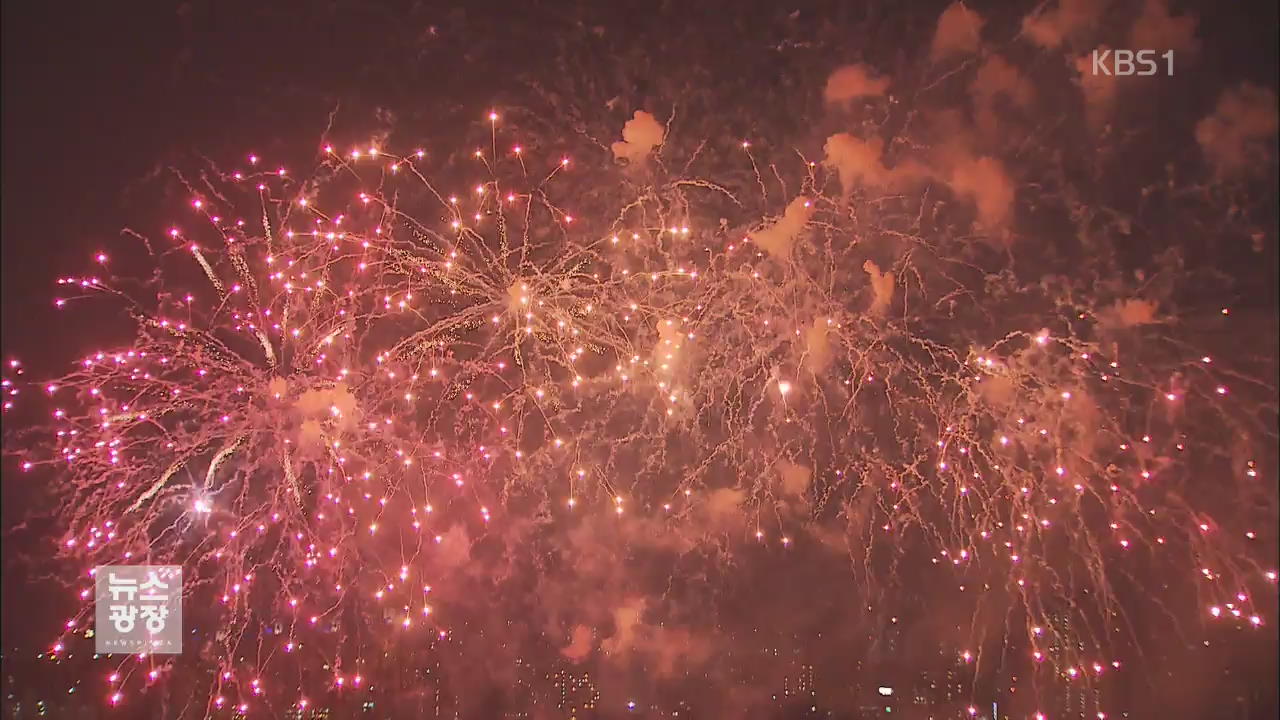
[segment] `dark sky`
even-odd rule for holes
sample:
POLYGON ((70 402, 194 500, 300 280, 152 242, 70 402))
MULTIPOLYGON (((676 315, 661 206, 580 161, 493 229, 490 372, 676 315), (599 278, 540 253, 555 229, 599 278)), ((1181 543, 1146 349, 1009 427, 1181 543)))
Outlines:
MULTIPOLYGON (((50 301, 53 275, 82 268, 86 256, 128 223, 160 223, 155 211, 156 187, 139 189, 149 172, 198 148, 212 157, 237 156, 250 148, 287 139, 294 150, 318 138, 330 111, 337 107, 355 124, 371 121, 378 106, 412 119, 462 109, 441 104, 481 107, 510 90, 517 70, 529 73, 554 55, 556 33, 586 16, 609 24, 623 46, 643 39, 664 22, 637 8, 656 7, 671 21, 687 13, 670 4, 619 4, 606 12, 571 2, 485 3, 458 10, 445 3, 335 0, 319 3, 194 2, 177 3, 4 3, 3 324, 3 350, 20 353, 34 366, 46 351, 33 338, 55 318, 50 301)), ((1276 3, 1203 4, 1199 35, 1207 39, 1202 68, 1274 86, 1276 3)), ((936 10, 920 13, 927 23, 936 10)), ((798 9, 821 4, 794 3, 798 9)))
POLYGON ((49 281, 54 270, 81 268, 84 255, 127 222, 160 222, 151 211, 130 202, 131 188, 161 161, 197 147, 211 153, 234 148, 254 133, 268 142, 272 124, 287 112, 312 119, 306 125, 317 138, 337 89, 355 85, 375 28, 392 21, 391 13, 344 12, 340 23, 321 7, 304 14, 297 3, 278 4, 275 10, 258 9, 256 3, 142 2, 125 7, 98 3, 5 5, 4 13, 4 348, 18 348, 35 363, 41 350, 20 338, 34 336, 53 319, 49 281))
MULTIPOLYGON (((576 18, 609 19, 613 28, 634 28, 618 42, 630 46, 683 13, 679 3, 664 3, 660 19, 635 9, 584 9, 591 3, 489 3, 458 10, 441 3, 344 0, 272 3, 196 0, 189 2, 7 2, 3 4, 3 168, 0 221, 3 285, 0 350, 4 358, 19 357, 38 375, 56 374, 78 353, 118 334, 106 317, 56 312, 52 302, 57 274, 85 269, 91 254, 106 247, 124 225, 158 232, 180 200, 166 195, 165 164, 187 162, 195 150, 214 158, 238 157, 247 151, 305 153, 319 140, 331 111, 341 108, 340 122, 354 128, 378 126, 378 108, 391 108, 402 123, 435 133, 448 118, 477 117, 482 109, 514 92, 517 74, 554 68, 556 32, 578 26, 576 18), (45 344, 51 326, 65 336, 67 323, 84 337, 83 347, 45 344)), ((1276 87, 1276 2, 1199 4, 1200 36, 1207 39, 1201 70, 1276 87)), ((5 643, 47 639, 47 625, 15 622, 5 610, 5 643)), ((5 477, 3 527, 10 527, 25 503, 24 490, 5 477)), ((725 5, 745 14, 786 14, 788 9, 772 3, 756 12, 747 1, 725 5)), ((4 598, 22 594, 21 575, 6 575, 4 598)), ((925 33, 945 2, 920 12, 925 33)), ((974 3, 984 11, 1004 3, 974 3)))

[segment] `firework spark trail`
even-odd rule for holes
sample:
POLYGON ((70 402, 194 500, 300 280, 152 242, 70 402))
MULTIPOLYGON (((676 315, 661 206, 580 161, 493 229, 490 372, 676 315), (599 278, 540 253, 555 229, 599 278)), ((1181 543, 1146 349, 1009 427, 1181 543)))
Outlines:
MULTIPOLYGON (((205 706, 293 707, 368 679, 359 672, 375 638, 425 625, 447 634, 449 612, 432 604, 458 543, 551 515, 598 512, 649 517, 669 531, 785 547, 805 540, 831 546, 873 596, 900 564, 925 559, 959 587, 1003 585, 1022 635, 1009 645, 1046 664, 1048 681, 1085 682, 1112 667, 1114 580, 1135 552, 1203 577, 1200 591, 1214 618, 1262 624, 1248 594, 1276 579, 1264 556, 1246 548, 1264 528, 1241 525, 1267 516, 1208 504, 1195 476, 1213 471, 1221 494, 1264 498, 1254 447, 1214 455, 1224 430, 1275 442, 1256 412, 1274 401, 1274 387, 1238 374, 1228 390, 1232 368, 1143 326, 1104 327, 1115 293, 1068 302, 1082 288, 1017 280, 1005 260, 975 252, 972 241, 932 237, 919 223, 928 194, 850 197, 828 168, 802 162, 785 200, 767 192, 755 154, 739 148, 743 187, 701 176, 713 153, 700 141, 682 176, 648 175, 499 149, 503 134, 494 123, 490 154, 477 151, 470 190, 440 191, 460 174, 454 165, 437 181, 425 152, 396 156, 379 147, 325 152, 315 175, 299 180, 252 157, 251 169, 189 187, 202 228, 170 230, 166 288, 204 278, 198 299, 127 300, 141 322, 133 345, 92 355, 47 389, 54 407, 52 455, 32 454, 26 465, 58 464, 64 558, 84 569, 103 563, 180 561, 195 579, 188 601, 221 607, 220 633, 202 640, 200 663, 217 669, 205 706), (738 214, 727 224, 705 207, 728 198, 738 214), (1052 618, 1064 611, 1078 618, 1067 643, 1052 618), (864 238, 893 238, 894 257, 864 238), (585 183, 613 189, 592 195, 580 192, 585 183)), ((145 664, 116 660, 113 702, 121 702, 145 664)), ((982 600, 973 600, 974 628, 964 662, 983 659, 982 600)), ((89 295, 128 296, 97 278, 63 280, 89 295)), ((67 627, 83 628, 88 606, 67 627)))

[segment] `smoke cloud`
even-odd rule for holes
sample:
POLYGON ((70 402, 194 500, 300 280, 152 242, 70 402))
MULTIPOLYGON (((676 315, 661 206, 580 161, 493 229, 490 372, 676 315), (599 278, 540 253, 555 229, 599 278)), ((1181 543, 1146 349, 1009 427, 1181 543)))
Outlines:
POLYGON ((634 113, 633 118, 624 124, 621 141, 612 143, 612 151, 616 159, 625 160, 633 164, 643 161, 654 148, 662 144, 665 133, 663 126, 648 112, 639 110, 634 113))
POLYGON ((930 52, 931 60, 936 61, 953 55, 975 53, 980 46, 980 31, 985 21, 978 13, 970 9, 961 2, 957 1, 952 3, 939 17, 930 52))
POLYGON ((889 85, 889 79, 877 76, 874 70, 862 63, 840 67, 829 76, 824 92, 824 98, 827 103, 842 103, 862 97, 877 97, 885 94, 889 85))
POLYGON ((814 211, 810 200, 801 195, 790 202, 785 211, 783 217, 765 229, 750 234, 750 239, 776 259, 785 259, 789 257, 795 241, 803 232, 814 211))
POLYGON ((1060 0, 1056 8, 1035 13, 1025 17, 1022 24, 1023 34, 1035 44, 1045 49, 1056 49, 1062 46, 1064 42, 1096 26, 1108 0, 1060 0))
POLYGON ((1207 161, 1219 176, 1240 174, 1256 162, 1251 163, 1256 157, 1268 155, 1273 151, 1278 124, 1276 95, 1273 90, 1246 83, 1236 88, 1225 91, 1220 98, 1214 113, 1200 121, 1196 127, 1195 136, 1207 161))

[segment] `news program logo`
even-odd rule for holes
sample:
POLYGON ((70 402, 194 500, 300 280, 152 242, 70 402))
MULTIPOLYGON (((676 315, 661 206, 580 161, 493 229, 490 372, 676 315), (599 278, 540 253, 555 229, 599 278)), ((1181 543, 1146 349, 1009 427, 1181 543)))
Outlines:
POLYGON ((95 651, 100 654, 123 653, 179 654, 181 650, 182 631, 181 624, 182 571, 180 566, 156 565, 112 565, 97 567, 95 573, 95 651))

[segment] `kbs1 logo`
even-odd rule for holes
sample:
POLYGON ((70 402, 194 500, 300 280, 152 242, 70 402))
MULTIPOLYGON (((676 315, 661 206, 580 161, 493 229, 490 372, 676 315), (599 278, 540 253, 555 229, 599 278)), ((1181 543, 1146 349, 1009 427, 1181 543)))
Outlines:
POLYGON ((1154 50, 1146 49, 1141 50, 1115 49, 1095 49, 1092 54, 1092 74, 1096 76, 1152 76, 1160 74, 1163 69, 1168 76, 1172 76, 1174 71, 1174 50, 1169 50, 1161 54, 1154 50))

